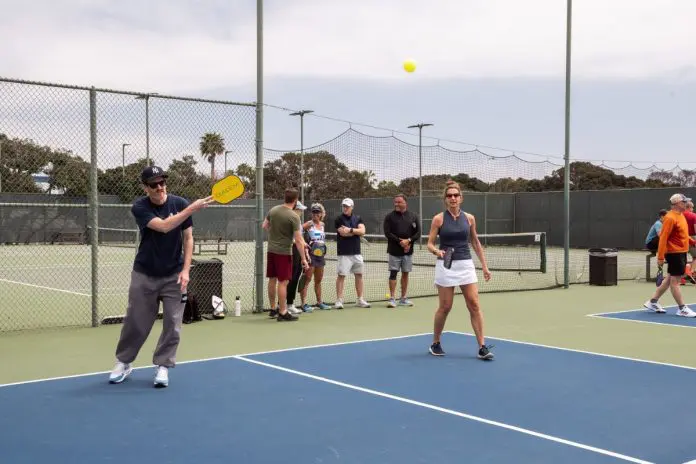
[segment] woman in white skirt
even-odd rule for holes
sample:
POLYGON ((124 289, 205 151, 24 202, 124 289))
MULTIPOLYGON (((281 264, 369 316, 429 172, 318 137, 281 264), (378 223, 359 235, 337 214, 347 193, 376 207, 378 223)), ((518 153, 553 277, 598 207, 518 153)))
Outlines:
POLYGON ((447 317, 452 307, 456 287, 461 288, 470 316, 472 326, 479 346, 478 357, 485 360, 493 359, 494 355, 490 350, 491 346, 485 345, 483 331, 483 317, 479 303, 476 271, 471 254, 472 247, 481 262, 484 279, 488 281, 491 275, 487 265, 483 249, 477 235, 475 217, 461 210, 462 194, 460 186, 455 181, 448 181, 444 193, 445 211, 434 216, 432 220, 428 241, 428 250, 437 257, 434 283, 438 289, 439 305, 434 317, 434 335, 430 353, 436 356, 443 356, 445 353, 441 346, 441 337, 447 317), (439 250, 435 243, 439 235, 439 250))

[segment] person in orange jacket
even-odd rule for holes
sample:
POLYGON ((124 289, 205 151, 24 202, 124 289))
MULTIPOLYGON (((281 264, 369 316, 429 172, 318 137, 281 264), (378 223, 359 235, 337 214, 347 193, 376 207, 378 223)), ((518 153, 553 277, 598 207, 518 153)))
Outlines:
POLYGON ((678 305, 677 316, 692 318, 696 316, 696 312, 692 311, 684 302, 680 287, 682 277, 685 273, 690 242, 688 222, 683 214, 690 199, 681 194, 675 194, 670 197, 671 209, 664 218, 657 253, 657 264, 661 267, 666 261, 667 265, 667 274, 662 283, 656 290, 651 299, 643 303, 646 308, 657 313, 665 313, 664 309, 658 302, 661 296, 669 289, 678 305))

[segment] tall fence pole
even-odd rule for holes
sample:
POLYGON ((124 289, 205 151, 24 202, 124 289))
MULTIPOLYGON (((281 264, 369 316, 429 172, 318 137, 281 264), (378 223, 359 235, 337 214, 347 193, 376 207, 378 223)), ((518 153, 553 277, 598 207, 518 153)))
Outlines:
POLYGON ((423 186, 422 177, 423 179, 422 170, 422 131, 423 127, 434 126, 430 123, 421 123, 413 125, 407 127, 410 128, 419 128, 419 143, 418 147, 419 167, 419 220, 420 224, 421 236, 419 240, 419 245, 422 246, 423 238, 424 234, 423 227, 423 186))
POLYGON ((90 165, 90 174, 89 219, 91 230, 90 236, 91 252, 91 299, 92 327, 97 327, 99 323, 98 299, 99 301, 98 286, 98 212, 99 207, 98 200, 98 174, 97 139, 97 110, 96 91, 93 87, 89 92, 90 124, 90 150, 91 154, 90 165))
POLYGON ((263 0, 257 0, 257 74, 256 78, 257 84, 256 119, 256 198, 257 216, 255 244, 255 306, 254 311, 259 312, 263 311, 264 295, 263 250, 264 245, 262 224, 264 219, 264 192, 263 185, 264 181, 263 164, 263 0))
POLYGON ((0 140, 0 194, 2 191, 2 169, 1 171, 2 163, 2 140, 0 140))
POLYGON ((568 288, 570 282, 569 267, 570 231, 570 170, 569 166, 570 150, 570 92, 571 70, 571 47, 572 5, 572 0, 567 0, 566 52, 566 66, 565 89, 565 150, 564 154, 565 162, 564 185, 564 288, 568 288))

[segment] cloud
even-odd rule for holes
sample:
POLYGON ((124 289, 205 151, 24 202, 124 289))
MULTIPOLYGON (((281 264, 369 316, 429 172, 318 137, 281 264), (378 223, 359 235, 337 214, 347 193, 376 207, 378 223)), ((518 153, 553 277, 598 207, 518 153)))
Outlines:
MULTIPOLYGON (((558 0, 476 0, 468 2, 399 0, 356 0, 345 2, 311 0, 265 1, 264 17, 264 71, 267 76, 317 77, 403 81, 460 78, 563 77, 565 70, 565 2, 558 0), (412 56, 420 65, 413 76, 402 71, 401 62, 412 56)), ((247 86, 253 98, 253 83, 256 73, 256 3, 248 0, 235 2, 178 0, 145 2, 130 0, 120 2, 75 0, 57 2, 45 1, 5 3, 0 55, 1 75, 145 91, 191 93, 211 88, 247 86)), ((696 35, 689 19, 696 16, 696 2, 689 0, 667 0, 655 2, 584 0, 575 2, 573 33, 573 73, 576 78, 628 79, 661 77, 676 80, 693 79, 696 35)))

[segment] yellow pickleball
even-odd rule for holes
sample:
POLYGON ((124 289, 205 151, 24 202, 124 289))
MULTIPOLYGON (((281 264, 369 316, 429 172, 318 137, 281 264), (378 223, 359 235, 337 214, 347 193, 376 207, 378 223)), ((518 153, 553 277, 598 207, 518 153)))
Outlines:
POLYGON ((416 63, 415 61, 411 59, 407 59, 403 64, 404 70, 407 72, 411 73, 415 71, 416 67, 416 63))
POLYGON ((240 197, 244 193, 245 189, 244 184, 238 176, 234 175, 230 175, 215 183, 212 189, 212 196, 215 201, 221 204, 226 204, 240 197))

